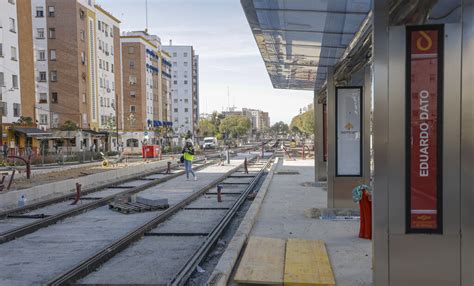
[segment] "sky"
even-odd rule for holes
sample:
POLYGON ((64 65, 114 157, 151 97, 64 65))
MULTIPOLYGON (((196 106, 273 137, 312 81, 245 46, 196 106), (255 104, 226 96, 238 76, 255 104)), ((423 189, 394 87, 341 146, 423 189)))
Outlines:
MULTIPOLYGON (((274 89, 272 85, 239 0, 148 0, 148 33, 158 35, 161 39, 163 45, 168 45, 171 38, 174 45, 192 45, 199 56, 200 109, 200 113, 212 113, 212 111, 220 111, 234 105, 239 109, 243 107, 258 109, 268 112, 272 123, 279 121, 290 123, 292 117, 298 114, 300 109, 313 102, 313 91, 299 91, 274 89)), ((120 19, 122 31, 142 30, 146 27, 145 6, 145 0, 96 0, 96 3, 120 19)))

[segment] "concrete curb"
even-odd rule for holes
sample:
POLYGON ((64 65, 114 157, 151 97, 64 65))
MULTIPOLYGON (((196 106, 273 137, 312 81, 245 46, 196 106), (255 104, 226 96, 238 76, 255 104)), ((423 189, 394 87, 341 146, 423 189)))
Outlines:
POLYGON ((274 163, 253 202, 242 221, 240 225, 217 264, 206 284, 206 285, 219 286, 226 286, 233 269, 243 247, 247 240, 259 213, 262 203, 268 190, 276 168, 279 162, 279 158, 276 158, 274 163))
POLYGON ((75 192, 75 184, 80 183, 83 189, 87 189, 120 179, 125 179, 130 178, 140 173, 162 167, 168 165, 166 160, 161 161, 146 163, 108 171, 77 178, 70 179, 62 181, 39 185, 28 189, 16 190, 10 191, 0 195, 0 210, 7 210, 17 207, 18 200, 21 195, 25 195, 28 203, 36 202, 40 200, 52 198, 75 192))

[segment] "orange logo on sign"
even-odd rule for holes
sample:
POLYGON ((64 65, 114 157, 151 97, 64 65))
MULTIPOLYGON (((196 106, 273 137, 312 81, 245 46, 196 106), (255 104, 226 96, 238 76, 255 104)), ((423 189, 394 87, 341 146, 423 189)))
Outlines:
POLYGON ((432 44, 432 40, 430 37, 426 32, 422 31, 420 31, 420 33, 421 37, 418 38, 416 42, 416 47, 421 51, 426 51, 430 49, 431 49, 433 42, 432 44), (425 40, 426 44, 427 45, 422 45, 422 40, 425 40))
POLYGON ((353 124, 352 126, 351 122, 348 122, 345 126, 346 129, 349 130, 353 129, 353 124))

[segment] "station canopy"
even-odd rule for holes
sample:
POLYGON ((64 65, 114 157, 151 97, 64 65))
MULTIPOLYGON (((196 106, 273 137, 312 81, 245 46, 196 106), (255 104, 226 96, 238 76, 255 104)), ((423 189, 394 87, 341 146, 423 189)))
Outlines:
POLYGON ((328 67, 334 66, 341 57, 371 9, 372 0, 241 0, 243 8, 272 82, 274 88, 304 90, 319 90, 324 84, 327 77, 328 67))

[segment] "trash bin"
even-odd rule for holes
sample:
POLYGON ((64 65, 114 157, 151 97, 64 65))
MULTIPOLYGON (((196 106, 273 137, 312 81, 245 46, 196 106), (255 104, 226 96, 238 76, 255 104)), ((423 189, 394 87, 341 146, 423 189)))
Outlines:
POLYGON ((143 146, 142 147, 142 157, 145 158, 157 158, 159 157, 161 153, 160 146, 158 145, 145 145, 143 146))
POLYGON ((371 194, 371 190, 369 186, 365 185, 360 185, 353 189, 353 201, 359 204, 360 214, 360 224, 359 237, 365 239, 372 239, 372 209, 371 194))

